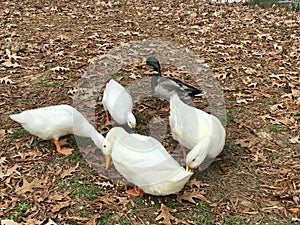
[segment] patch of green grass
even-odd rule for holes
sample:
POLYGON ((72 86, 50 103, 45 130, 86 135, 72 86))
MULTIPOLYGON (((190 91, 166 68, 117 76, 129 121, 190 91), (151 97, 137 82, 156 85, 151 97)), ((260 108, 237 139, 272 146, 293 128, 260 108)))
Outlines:
POLYGON ((73 153, 69 155, 65 155, 63 160, 62 163, 65 164, 64 160, 65 161, 66 161, 70 162, 72 166, 76 165, 78 162, 81 163, 85 162, 84 156, 78 151, 73 151, 73 153))
POLYGON ((120 225, 131 225, 131 222, 129 220, 121 218, 119 222, 120 225))
POLYGON ((223 155, 227 158, 225 160, 229 162, 234 166, 241 169, 244 168, 245 168, 245 166, 242 162, 240 158, 240 154, 244 154, 247 153, 247 149, 243 147, 237 145, 232 142, 231 140, 227 139, 226 140, 223 152, 226 153, 223 155))
POLYGON ((272 124, 270 125, 269 126, 269 131, 272 132, 276 132, 276 133, 288 131, 288 128, 281 124, 272 124))
POLYGON ((16 130, 12 133, 12 137, 16 139, 19 138, 26 137, 32 134, 30 134, 30 133, 23 128, 16 130))
POLYGON ((103 189, 98 186, 92 184, 92 183, 88 177, 86 180, 72 180, 64 179, 59 182, 57 186, 58 189, 63 192, 67 190, 73 189, 73 191, 70 195, 70 196, 79 198, 84 199, 90 201, 92 201, 96 199, 101 195, 103 194, 103 189))
POLYGON ((133 203, 134 201, 134 205, 133 207, 131 203, 129 203, 128 202, 127 207, 135 214, 139 213, 141 210, 145 205, 143 201, 144 198, 142 197, 135 197, 133 198, 132 199, 133 203))
POLYGON ((77 211, 81 218, 82 217, 89 218, 93 216, 94 215, 94 211, 90 208, 87 208, 86 205, 75 205, 74 207, 76 211, 77 211))
POLYGON ((227 121, 230 123, 232 123, 235 119, 238 114, 241 113, 242 109, 241 107, 237 107, 231 110, 227 113, 227 121))
POLYGON ((24 202, 20 202, 17 204, 17 208, 18 212, 23 213, 27 213, 25 212, 31 208, 31 207, 28 203, 24 202))
POLYGON ((123 2, 117 2, 117 3, 113 5, 116 7, 121 7, 125 5, 125 3, 123 2))
POLYGON ((268 154, 271 159, 275 160, 279 159, 279 155, 275 153, 270 153, 268 154))
POLYGON ((266 100, 266 104, 271 105, 273 105, 277 102, 273 101, 275 100, 270 99, 266 100))
POLYGON ((24 103, 25 102, 29 102, 29 99, 25 98, 22 98, 18 99, 18 101, 24 103))
POLYGON ((27 212, 31 207, 28 203, 24 202, 18 202, 17 204, 16 211, 17 212, 15 212, 8 217, 8 219, 13 220, 18 223, 22 222, 22 218, 24 215, 25 217, 27 212))
POLYGON ((294 119, 298 122, 300 122, 300 117, 294 116, 294 119))
POLYGON ((263 80, 258 82, 260 84, 264 84, 268 86, 271 86, 272 84, 272 82, 267 80, 263 80))
POLYGON ((234 78, 241 77, 244 75, 241 73, 237 73, 233 74, 233 76, 234 78))
POLYGON ((236 98, 234 97, 232 97, 227 100, 231 102, 236 102, 236 98))
POLYGON ((47 71, 51 71, 49 70, 57 66, 58 65, 56 61, 51 58, 49 59, 50 63, 48 63, 44 64, 45 70, 47 71))
POLYGON ((224 221, 226 225, 242 225, 246 224, 246 223, 245 219, 238 217, 231 217, 229 218, 224 218, 224 221))
POLYGON ((46 87, 50 87, 55 88, 60 86, 60 84, 58 83, 46 83, 42 86, 46 87))
POLYGON ((115 215, 107 214, 108 213, 103 213, 101 216, 100 220, 98 221, 97 225, 107 225, 116 224, 116 220, 115 215))
POLYGON ((22 222, 22 216, 18 213, 17 212, 12 214, 7 218, 9 219, 19 223, 22 222))
POLYGON ((212 225, 214 224, 212 216, 210 214, 210 207, 206 204, 203 202, 197 200, 198 206, 198 208, 197 209, 193 211, 194 215, 193 221, 198 225, 212 225))
POLYGON ((98 198, 98 196, 103 194, 103 190, 97 186, 95 186, 92 184, 78 184, 77 188, 71 193, 71 196, 76 196, 80 198, 84 198, 85 200, 92 201, 98 198))

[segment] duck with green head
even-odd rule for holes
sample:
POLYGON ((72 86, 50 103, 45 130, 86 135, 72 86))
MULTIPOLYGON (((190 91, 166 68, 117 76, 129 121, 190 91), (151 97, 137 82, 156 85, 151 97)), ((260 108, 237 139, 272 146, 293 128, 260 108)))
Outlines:
POLYGON ((170 97, 176 93, 179 95, 182 100, 189 100, 192 98, 204 96, 205 92, 194 87, 178 79, 171 77, 163 77, 161 73, 161 69, 160 64, 157 58, 153 56, 150 56, 144 61, 139 65, 147 65, 152 67, 153 69, 153 75, 154 75, 151 80, 151 86, 153 91, 156 96, 162 97, 168 100, 170 99, 170 97))

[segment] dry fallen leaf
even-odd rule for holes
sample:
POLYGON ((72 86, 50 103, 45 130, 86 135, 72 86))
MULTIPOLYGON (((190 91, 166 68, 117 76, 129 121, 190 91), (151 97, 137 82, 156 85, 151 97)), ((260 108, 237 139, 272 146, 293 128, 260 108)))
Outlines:
POLYGON ((101 215, 99 214, 96 214, 90 218, 90 220, 85 224, 88 225, 97 225, 97 219, 101 218, 101 215))
POLYGON ((0 179, 3 179, 4 177, 8 177, 12 175, 13 173, 17 173, 18 175, 22 175, 16 170, 20 167, 18 165, 14 165, 14 166, 6 170, 6 171, 4 174, 1 170, 0 173, 0 179))
POLYGON ((0 160, 0 165, 5 164, 3 163, 7 163, 7 161, 6 157, 1 157, 0 160))
POLYGON ((299 144, 300 142, 300 136, 299 135, 294 137, 293 137, 289 139, 290 143, 295 144, 299 144))
POLYGON ((196 198, 200 200, 205 202, 211 206, 215 206, 215 204, 210 201, 205 197, 204 196, 203 194, 206 192, 202 191, 199 191, 193 190, 195 191, 189 192, 185 191, 183 194, 177 197, 177 201, 182 202, 182 200, 188 201, 194 204, 196 204, 195 200, 192 198, 196 198))
POLYGON ((19 225, 20 223, 15 222, 12 220, 7 219, 3 219, 2 221, 1 219, 1 225, 19 225))
POLYGON ((172 209, 168 207, 163 204, 161 204, 160 213, 155 219, 157 221, 163 219, 160 223, 162 223, 166 225, 170 225, 175 224, 171 222, 173 221, 175 221, 178 219, 169 213, 171 212, 175 212, 177 211, 176 209, 172 209))
POLYGON ((60 202, 56 202, 50 206, 50 210, 54 213, 57 212, 63 208, 70 206, 72 202, 71 200, 67 200, 67 201, 60 202))
POLYGON ((4 140, 5 132, 5 130, 4 129, 0 129, 0 141, 4 140))
POLYGON ((3 84, 13 84, 16 82, 13 82, 10 78, 9 80, 9 76, 7 76, 3 78, 0 78, 0 83, 3 84))
POLYGON ((15 68, 20 67, 20 64, 16 63, 12 63, 11 60, 7 60, 3 63, 1 64, 6 67, 11 67, 15 68))
POLYGON ((49 218, 47 223, 44 223, 43 221, 43 225, 57 225, 57 223, 56 223, 52 220, 50 219, 49 218))
POLYGON ((17 188, 15 192, 16 192, 17 195, 22 195, 26 193, 27 192, 31 192, 35 191, 32 189, 37 188, 42 188, 44 187, 43 182, 41 179, 37 178, 36 178, 30 183, 25 179, 27 178, 23 178, 23 185, 21 187, 17 188))
POLYGON ((69 68, 57 66, 58 67, 54 67, 50 69, 50 71, 61 72, 69 71, 70 69, 69 68))
POLYGON ((75 172, 79 165, 79 161, 74 167, 71 167, 63 172, 61 175, 61 178, 64 178, 71 175, 74 171, 75 172))

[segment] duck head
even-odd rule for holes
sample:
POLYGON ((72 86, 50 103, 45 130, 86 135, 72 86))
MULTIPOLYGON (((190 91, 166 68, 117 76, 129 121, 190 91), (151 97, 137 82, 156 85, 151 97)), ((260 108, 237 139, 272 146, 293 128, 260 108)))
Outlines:
POLYGON ((187 154, 186 159, 186 165, 188 170, 192 172, 193 172, 194 169, 200 166, 207 156, 209 151, 209 146, 210 140, 208 137, 204 137, 199 143, 193 147, 191 151, 187 154))
POLYGON ((160 64, 157 58, 153 56, 151 56, 149 57, 140 64, 141 65, 148 65, 152 67, 155 73, 157 73, 159 76, 161 73, 160 64))
POLYGON ((132 112, 129 112, 128 115, 127 120, 127 124, 133 133, 134 132, 135 132, 136 123, 136 119, 132 112))

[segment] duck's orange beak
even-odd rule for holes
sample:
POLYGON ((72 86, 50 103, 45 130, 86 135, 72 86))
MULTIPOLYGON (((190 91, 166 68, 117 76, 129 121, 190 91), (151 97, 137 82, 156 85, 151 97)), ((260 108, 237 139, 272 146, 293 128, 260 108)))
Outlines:
POLYGON ((105 156, 106 164, 106 169, 107 171, 111 163, 112 157, 110 155, 106 155, 108 156, 105 156))
POLYGON ((191 166, 187 166, 188 171, 192 172, 193 174, 195 169, 190 167, 191 166))

